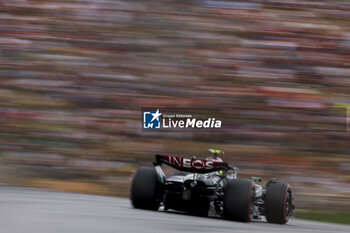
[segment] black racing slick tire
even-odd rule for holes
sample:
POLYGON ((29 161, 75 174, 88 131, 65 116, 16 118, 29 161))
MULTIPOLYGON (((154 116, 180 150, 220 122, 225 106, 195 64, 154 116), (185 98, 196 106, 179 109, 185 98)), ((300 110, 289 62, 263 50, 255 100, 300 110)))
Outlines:
POLYGON ((157 196, 158 181, 156 172, 154 168, 148 167, 140 167, 136 172, 133 179, 131 190, 131 199, 132 203, 135 208, 151 210, 158 210, 159 206, 159 202, 157 196))
POLYGON ((245 179, 234 179, 236 180, 231 180, 227 183, 224 194, 224 204, 223 202, 224 216, 225 218, 231 220, 244 222, 248 222, 252 220, 252 214, 254 202, 255 193, 254 189, 255 185, 251 180, 245 179))
POLYGON ((283 224, 287 223, 293 211, 293 202, 292 191, 290 185, 286 183, 280 182, 269 182, 266 188, 265 203, 265 214, 266 220, 270 223, 283 224))

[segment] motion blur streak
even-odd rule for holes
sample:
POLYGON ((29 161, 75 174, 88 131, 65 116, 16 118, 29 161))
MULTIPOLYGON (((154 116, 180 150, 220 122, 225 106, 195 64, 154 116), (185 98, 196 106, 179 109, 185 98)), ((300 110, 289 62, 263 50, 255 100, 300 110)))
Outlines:
POLYGON ((329 224, 297 220, 287 225, 268 224, 264 222, 254 222, 250 224, 235 222, 214 218, 204 218, 191 216, 177 213, 148 211, 133 209, 130 205, 129 200, 125 199, 90 195, 86 195, 56 192, 32 189, 0 187, 0 202, 3 203, 0 209, 0 221, 2 232, 20 232, 35 233, 39 232, 62 233, 80 232, 89 233, 141 232, 154 233, 195 232, 201 231, 206 232, 251 232, 274 233, 283 232, 290 233, 313 232, 326 233, 330 232, 341 233, 349 232, 350 227, 343 225, 329 224))
POLYGON ((100 0, 1 0, 0 8, 0 182, 8 184, 111 195, 128 196, 131 175, 139 165, 149 164, 156 153, 165 153, 205 156, 205 148, 219 148, 226 152, 225 160, 240 167, 244 175, 255 174, 264 178, 277 177, 290 183, 295 189, 297 207, 306 211, 319 208, 328 211, 350 211, 350 133, 346 129, 346 110, 350 105, 350 1, 272 0, 267 1, 163 0, 132 1, 100 0), (168 108, 186 108, 185 113, 204 119, 211 117, 222 120, 222 129, 163 132, 165 131, 141 131, 141 107, 168 108))

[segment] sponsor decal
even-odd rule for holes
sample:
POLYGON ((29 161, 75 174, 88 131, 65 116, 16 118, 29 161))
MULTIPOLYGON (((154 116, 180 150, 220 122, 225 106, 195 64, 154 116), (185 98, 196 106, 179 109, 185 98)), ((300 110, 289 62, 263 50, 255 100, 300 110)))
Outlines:
POLYGON ((201 169, 209 169, 207 170, 213 169, 213 161, 202 160, 198 159, 190 159, 179 157, 172 156, 168 156, 168 163, 176 167, 190 168, 201 169))
POLYGON ((188 172, 205 173, 216 171, 218 171, 226 168, 226 164, 221 161, 218 161, 202 159, 192 158, 190 159, 172 155, 156 155, 156 160, 159 165, 163 164, 163 163, 168 165, 174 168, 179 170, 188 172))

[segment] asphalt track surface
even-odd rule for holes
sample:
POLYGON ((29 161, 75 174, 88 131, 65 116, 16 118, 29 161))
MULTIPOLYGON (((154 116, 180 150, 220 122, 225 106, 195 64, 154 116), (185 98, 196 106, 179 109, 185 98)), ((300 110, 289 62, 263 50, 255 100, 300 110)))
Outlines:
POLYGON ((313 232, 350 232, 350 226, 342 225, 306 221, 293 219, 285 225, 270 224, 260 221, 245 223, 234 222, 212 217, 208 218, 198 217, 172 212, 138 210, 133 208, 128 199, 100 196, 69 193, 27 188, 0 186, 0 233, 104 233, 131 232, 140 233, 195 232, 256 232, 263 233, 267 232, 271 233, 276 232, 284 233, 313 232))

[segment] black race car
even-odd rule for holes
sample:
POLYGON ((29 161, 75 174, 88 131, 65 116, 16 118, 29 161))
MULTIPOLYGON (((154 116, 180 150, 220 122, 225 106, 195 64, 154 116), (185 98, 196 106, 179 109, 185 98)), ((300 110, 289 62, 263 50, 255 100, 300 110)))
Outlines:
POLYGON ((203 216, 207 216, 209 212, 231 220, 237 221, 248 222, 254 219, 260 219, 263 214, 267 221, 271 223, 285 224, 294 213, 295 209, 292 190, 289 184, 272 180, 267 183, 264 190, 261 185, 255 184, 255 182, 260 182, 262 178, 254 177, 250 179, 237 179, 238 168, 222 161, 218 155, 223 154, 221 150, 210 150, 214 155, 206 159, 198 159, 194 157, 190 159, 171 155, 156 155, 156 160, 154 163, 154 168, 148 167, 140 167, 135 174, 133 179, 131 191, 131 200, 134 207, 142 209, 158 210, 161 205, 166 210, 170 209, 187 212, 196 215, 203 216), (178 173, 168 177, 164 173, 161 167, 162 163, 168 165, 178 170, 178 173))

